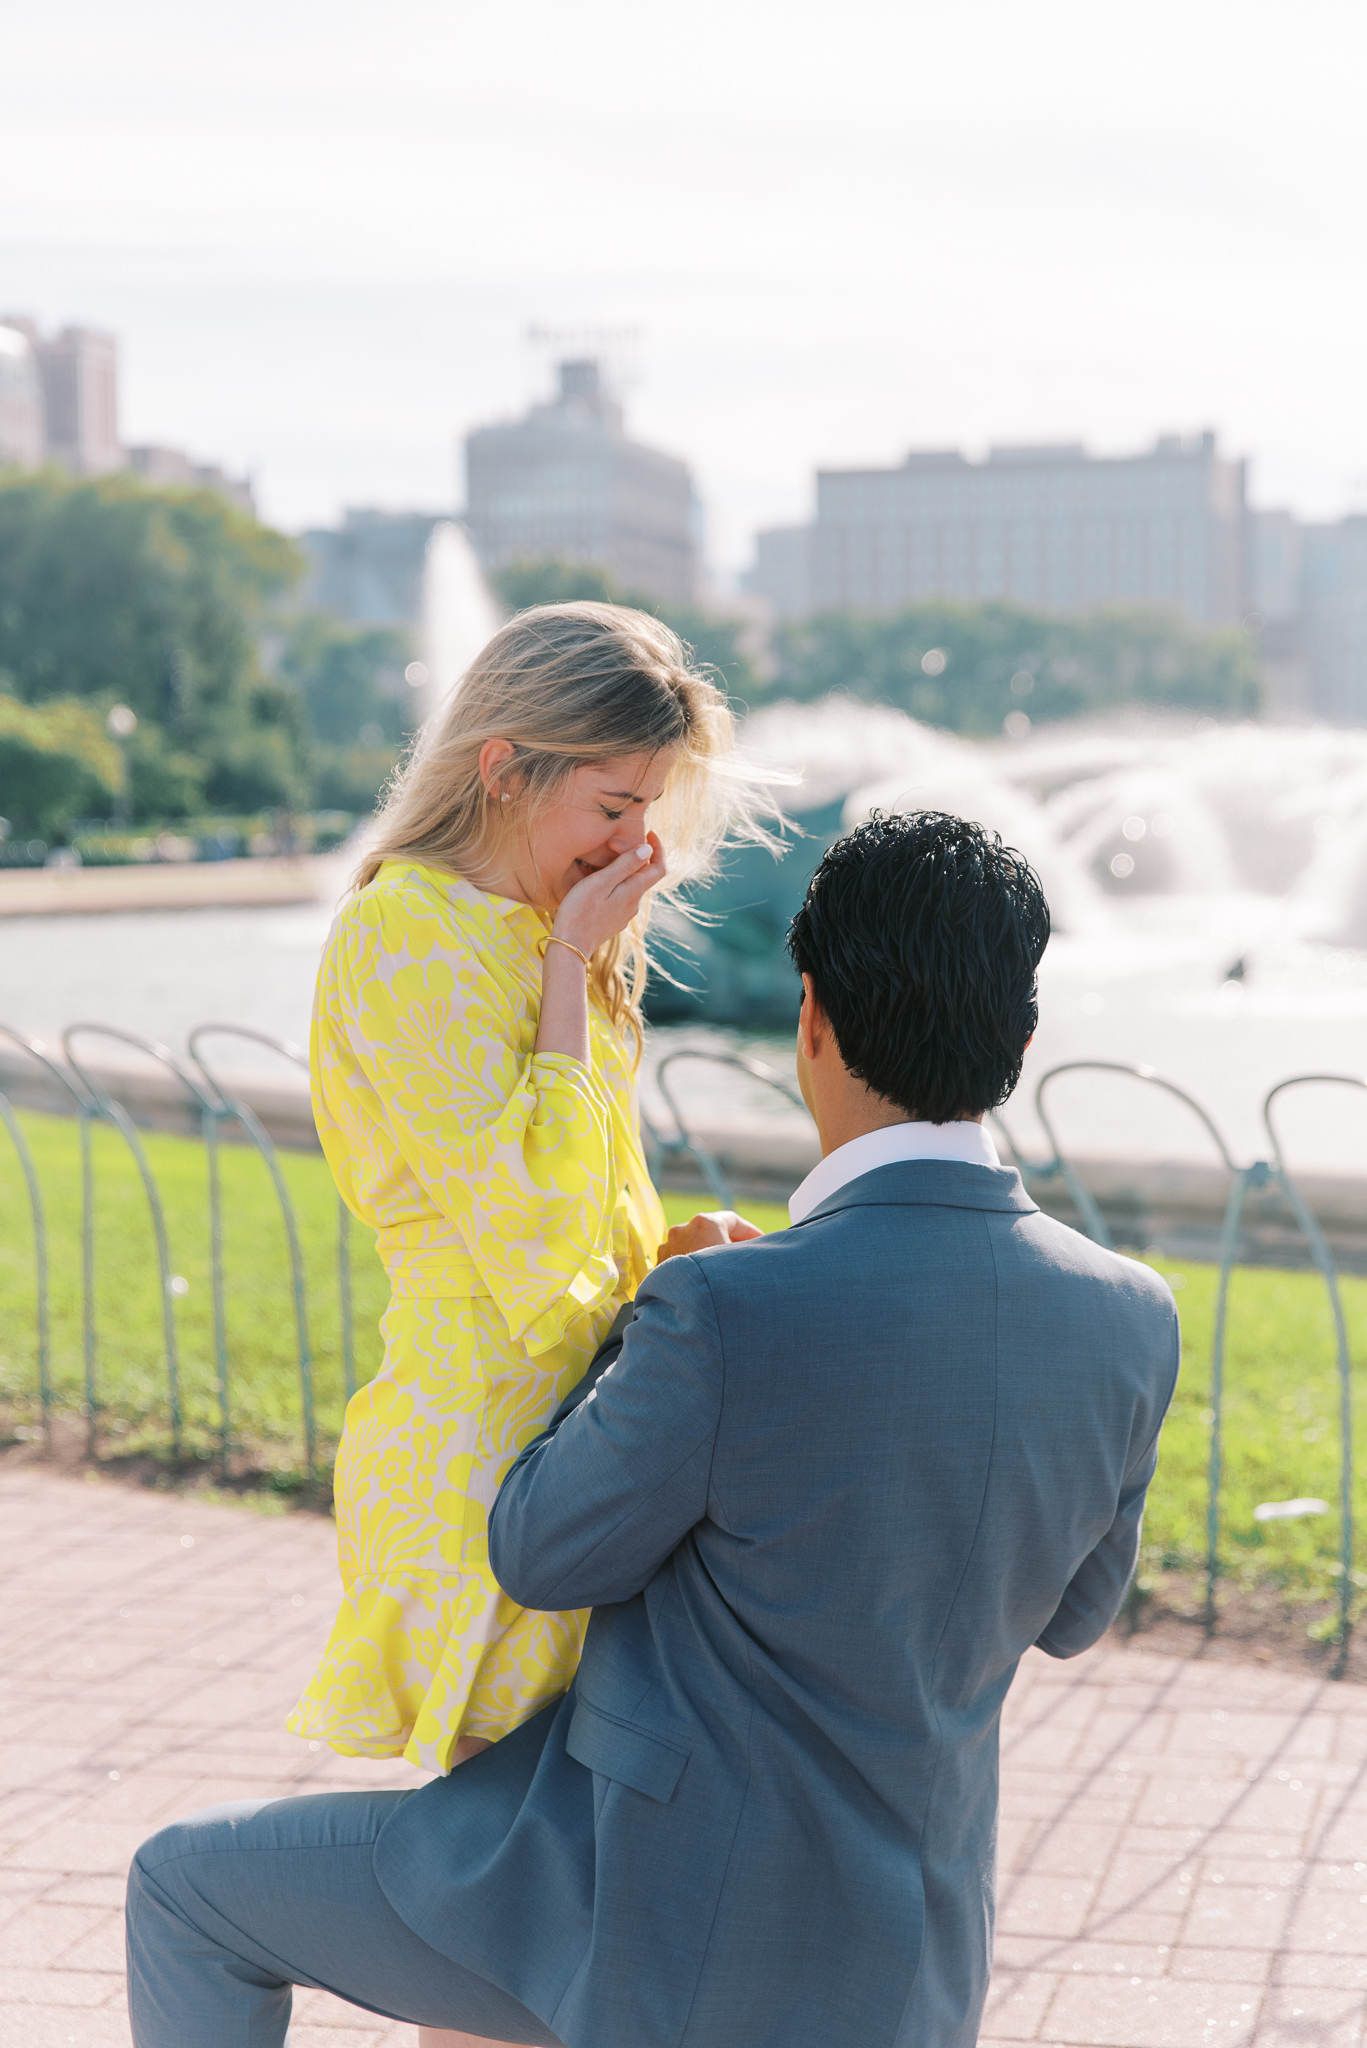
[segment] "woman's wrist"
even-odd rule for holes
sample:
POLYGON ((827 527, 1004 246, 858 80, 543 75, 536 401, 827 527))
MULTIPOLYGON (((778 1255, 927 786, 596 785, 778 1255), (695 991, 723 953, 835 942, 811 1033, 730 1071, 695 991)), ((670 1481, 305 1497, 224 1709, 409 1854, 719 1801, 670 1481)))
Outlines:
POLYGON ((553 921, 550 937, 571 946, 585 957, 590 959, 599 942, 591 932, 585 928, 583 922, 559 913, 553 921))
POLYGON ((535 1049, 536 1053, 568 1056, 586 1066, 590 1065, 587 972, 583 951, 565 935, 552 933, 545 946, 542 961, 542 995, 535 1049))

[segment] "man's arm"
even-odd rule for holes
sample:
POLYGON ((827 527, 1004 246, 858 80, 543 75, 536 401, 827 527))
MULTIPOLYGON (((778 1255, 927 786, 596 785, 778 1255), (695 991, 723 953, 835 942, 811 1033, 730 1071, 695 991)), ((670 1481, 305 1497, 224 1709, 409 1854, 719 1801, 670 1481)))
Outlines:
POLYGON ((1051 1620, 1037 1639, 1036 1646, 1055 1657, 1068 1658, 1081 1653, 1101 1638, 1118 1614, 1138 1558, 1145 1498, 1157 1464, 1161 1424, 1175 1387, 1180 1353, 1180 1327, 1173 1313, 1173 1366, 1156 1427, 1127 1472, 1114 1520, 1104 1536, 1076 1570, 1051 1620))
POLYGON ((642 1286, 620 1356, 576 1405, 565 1404, 550 1429, 525 1449, 503 1482, 489 1519, 489 1555, 494 1576, 511 1598, 530 1609, 555 1611, 620 1602, 638 1593, 706 1511, 713 1446, 721 1408, 724 1363, 711 1295, 698 1261, 682 1256, 660 1267, 642 1286))

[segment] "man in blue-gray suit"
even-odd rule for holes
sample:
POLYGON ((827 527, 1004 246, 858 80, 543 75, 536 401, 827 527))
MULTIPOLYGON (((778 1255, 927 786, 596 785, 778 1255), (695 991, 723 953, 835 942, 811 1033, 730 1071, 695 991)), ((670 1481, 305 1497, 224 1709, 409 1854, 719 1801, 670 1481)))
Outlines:
POLYGON ((130 1998, 137 2048, 273 2048, 285 2038, 291 1984, 323 1984, 358 2005, 477 2039, 588 2048, 972 2048, 991 1964, 999 1710, 1022 1652, 1071 1656, 1096 1641, 1115 1616, 1136 1557, 1141 1512, 1178 1363, 1177 1316, 1163 1282, 1039 1213, 980 1125, 1015 1084, 1036 1017, 1035 972, 1049 932, 1045 901, 1026 863, 965 821, 927 813, 871 821, 827 852, 789 939, 804 986, 797 1064, 824 1156, 792 1201, 792 1230, 744 1244, 727 1217, 694 1225, 642 1289, 616 1362, 606 1358, 510 1472, 490 1521, 491 1562, 511 1597, 535 1609, 594 1608, 579 1676, 567 1696, 449 1776, 411 1794, 336 1794, 212 1812, 163 1831, 138 1853, 130 1890, 130 1998))

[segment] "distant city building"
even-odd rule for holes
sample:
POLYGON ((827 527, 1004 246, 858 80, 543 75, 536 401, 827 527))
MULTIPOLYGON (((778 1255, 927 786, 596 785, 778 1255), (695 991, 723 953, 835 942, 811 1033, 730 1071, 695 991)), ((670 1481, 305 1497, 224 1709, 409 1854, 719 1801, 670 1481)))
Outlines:
POLYGON ((81 476, 97 476, 128 469, 152 484, 211 489, 254 516, 255 508, 250 480, 231 477, 218 465, 197 462, 180 449, 161 446, 121 447, 118 432, 118 345, 113 335, 74 326, 46 338, 29 315, 0 315, 0 464, 31 468, 49 462, 81 476))
POLYGON ((1367 515, 1356 514, 1329 525, 1307 525, 1303 530, 1300 625, 1304 664, 1309 683, 1310 710, 1317 716, 1339 723, 1367 724, 1367 515))
POLYGON ((1367 724, 1367 515, 1354 514, 1332 523, 1301 524, 1286 509, 1251 513, 1249 525, 1249 584, 1250 622, 1259 635, 1272 706, 1283 715, 1317 717, 1336 723, 1367 724))
POLYGON ((423 621, 424 581, 428 543, 437 524, 451 515, 433 512, 388 512, 371 508, 348 508, 339 529, 311 529, 298 536, 312 565, 302 595, 304 603, 354 624, 418 631, 423 621))
POLYGON ((0 324, 0 468, 11 466, 30 468, 41 462, 43 454, 43 423, 41 389, 35 355, 29 336, 14 325, 0 324))
POLYGON ((668 602, 685 603, 694 598, 697 572, 695 495, 689 470, 683 461, 630 440, 625 432, 622 409, 603 388, 597 361, 581 360, 560 363, 558 396, 516 421, 477 429, 467 437, 468 526, 481 565, 491 573, 517 560, 555 558, 596 564, 612 573, 621 584, 668 602))
POLYGON ((196 462, 182 450, 171 447, 146 445, 127 448, 126 454, 127 467, 145 481, 157 486, 195 488, 210 490, 227 499, 248 514, 255 516, 255 502, 250 478, 233 478, 218 465, 196 462))
POLYGON ((912 451, 899 468, 818 472, 815 523, 761 534, 748 586, 769 599, 780 618, 845 608, 878 615, 937 597, 974 602, 1004 600, 1047 613, 1071 613, 1106 604, 1163 604, 1208 625, 1235 623, 1242 613, 1245 465, 1220 457, 1211 432, 1191 438, 1161 436, 1152 450, 1133 457, 1094 458, 1080 444, 992 448, 983 462, 973 462, 955 450, 912 451))
POLYGON ((44 457, 82 476, 95 476, 121 469, 125 462, 118 431, 118 347, 114 336, 92 329, 70 326, 46 340, 30 326, 41 381, 44 421, 44 457))

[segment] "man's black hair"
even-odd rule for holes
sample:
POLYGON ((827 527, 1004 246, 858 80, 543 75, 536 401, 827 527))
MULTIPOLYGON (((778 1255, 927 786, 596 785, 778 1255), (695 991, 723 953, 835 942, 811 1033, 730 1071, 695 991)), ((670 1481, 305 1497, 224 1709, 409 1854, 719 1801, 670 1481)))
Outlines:
POLYGON ((1037 1018, 1036 971, 1050 933, 1049 911, 1038 878, 1022 856, 972 822, 937 812, 923 811, 887 816, 877 813, 826 851, 789 930, 788 949, 799 972, 809 974, 847 1069, 871 1089, 915 1118, 940 1123, 996 1108, 1014 1090, 1037 1018))

